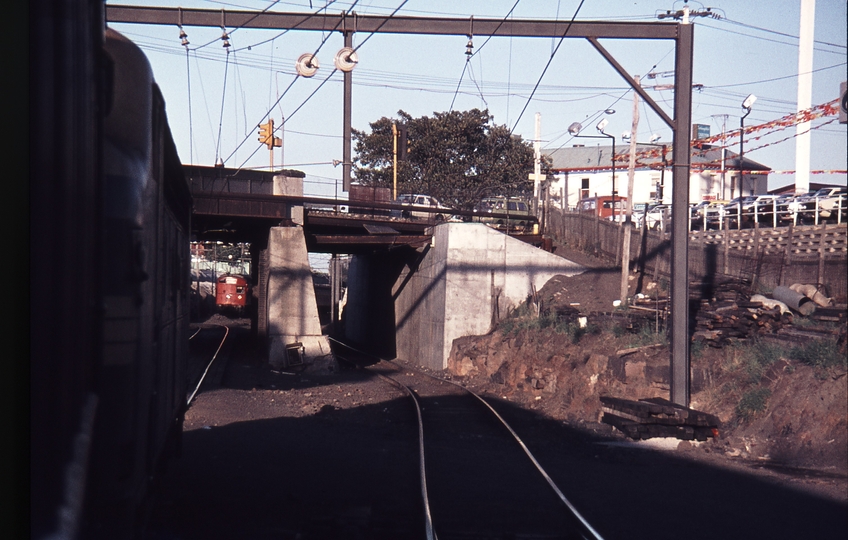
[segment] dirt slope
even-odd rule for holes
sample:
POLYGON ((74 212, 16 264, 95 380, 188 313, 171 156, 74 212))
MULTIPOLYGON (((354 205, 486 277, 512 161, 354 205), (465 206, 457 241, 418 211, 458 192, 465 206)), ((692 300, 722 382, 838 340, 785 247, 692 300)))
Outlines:
MULTIPOLYGON (((448 372, 484 392, 517 401, 546 415, 595 430, 607 430, 608 426, 600 424, 602 395, 634 399, 669 396, 669 349, 665 341, 652 336, 657 324, 646 311, 626 317, 612 305, 619 296, 621 277, 619 268, 559 245, 556 253, 590 267, 590 271, 571 278, 556 276, 539 292, 527 310, 551 314, 546 323, 533 322, 532 315, 507 322, 488 335, 466 337, 455 340, 449 361, 448 372), (586 328, 580 328, 578 317, 586 317, 586 328)), ((844 363, 835 367, 814 367, 788 356, 785 349, 760 349, 742 341, 738 345, 720 348, 693 346, 691 357, 691 407, 718 416, 722 423, 718 437, 698 446, 693 456, 794 471, 798 474, 827 477, 838 498, 848 501, 848 379, 844 363), (775 355, 764 367, 751 357, 768 353, 775 355)), ((641 283, 643 292, 662 287, 646 276, 641 283)), ((628 279, 632 295, 640 279, 634 275, 628 279)), ((840 354, 845 356, 844 328, 840 354)), ((681 449, 691 449, 690 443, 682 443, 681 449)))

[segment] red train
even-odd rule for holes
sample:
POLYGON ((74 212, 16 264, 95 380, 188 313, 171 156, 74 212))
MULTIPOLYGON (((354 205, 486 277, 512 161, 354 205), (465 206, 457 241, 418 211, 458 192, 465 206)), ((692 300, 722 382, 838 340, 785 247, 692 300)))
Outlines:
POLYGON ((224 274, 218 277, 216 284, 216 306, 219 311, 224 312, 229 311, 242 315, 250 304, 250 284, 244 276, 236 274, 224 274))

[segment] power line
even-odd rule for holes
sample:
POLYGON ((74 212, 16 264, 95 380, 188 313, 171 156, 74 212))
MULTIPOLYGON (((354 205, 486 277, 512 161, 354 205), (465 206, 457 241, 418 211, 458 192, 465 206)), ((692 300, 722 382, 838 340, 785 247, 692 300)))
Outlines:
MULTIPOLYGON (((254 129, 258 128, 261 123, 268 117, 273 109, 282 99, 288 92, 299 78, 299 76, 295 76, 295 77, 283 93, 269 109, 255 126, 254 129)), ((324 37, 318 47, 313 54, 313 58, 317 54, 329 38, 332 32, 336 30, 343 20, 339 19, 331 33, 324 37)), ((227 160, 229 160, 247 140, 250 135, 249 135, 244 138, 228 157, 227 160)), ((249 159, 262 147, 259 144, 254 151, 246 158, 249 159)), ((321 84, 318 88, 322 86, 336 70, 334 69, 326 79, 321 84)), ((353 5, 355 5, 359 0, 356 0, 353 5)), ((314 95, 314 91, 310 96, 314 95)))
POLYGON ((510 133, 511 135, 517 126, 517 125, 530 103, 540 83, 551 63, 555 55, 571 27, 585 0, 581 0, 581 1, 574 13, 559 42, 554 50, 551 54, 548 61, 539 78, 532 92, 514 125, 510 133))
MULTIPOLYGON (((723 17, 720 20, 733 24, 761 31, 794 39, 800 40, 799 36, 794 35, 773 30, 752 25, 738 21, 736 21, 723 17)), ((845 49, 848 49, 848 47, 844 44, 837 44, 814 39, 814 43, 845 49)))
MULTIPOLYGON (((799 46, 793 43, 789 43, 785 41, 758 36, 741 32, 737 32, 729 29, 707 24, 702 24, 702 26, 716 30, 742 36, 769 42, 795 47, 799 46)), ((845 54, 841 52, 815 47, 815 51, 837 54, 845 54)))
MULTIPOLYGON (((496 28, 492 33, 474 53, 468 55, 468 49, 466 52, 466 61, 455 92, 449 110, 449 112, 453 110, 453 106, 465 73, 468 67, 470 60, 480 52, 491 39, 510 16, 520 1, 521 0, 516 0, 512 7, 496 28)), ((469 45, 472 46, 473 35, 469 34, 469 45)), ((473 28, 473 17, 472 19, 472 30, 473 28)), ((483 98, 484 104, 486 100, 483 98)), ((481 93, 481 99, 482 97, 482 91, 481 93)))

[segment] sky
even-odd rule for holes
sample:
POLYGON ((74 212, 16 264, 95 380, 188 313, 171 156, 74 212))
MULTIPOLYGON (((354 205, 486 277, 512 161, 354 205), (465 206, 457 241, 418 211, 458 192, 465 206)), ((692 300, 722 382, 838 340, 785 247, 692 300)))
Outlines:
MULTIPOLYGON (((184 27, 190 45, 182 47, 176 22, 168 26, 129 24, 109 25, 139 45, 148 57, 166 103, 169 122, 182 162, 210 166, 221 159, 226 167, 268 168, 270 151, 258 141, 258 126, 270 116, 279 128, 284 117, 283 147, 275 149, 274 165, 305 172, 304 194, 346 198, 341 186, 342 168, 332 163, 342 161, 342 72, 333 73, 333 59, 344 43, 340 32, 276 31, 228 28, 230 48, 223 47, 221 28, 184 27), (299 56, 316 51, 320 66, 313 78, 298 77, 294 67, 299 56)), ((474 56, 467 58, 468 36, 422 36, 356 33, 352 39, 359 58, 352 76, 352 127, 363 131, 381 117, 397 117, 400 109, 417 118, 451 110, 488 109, 495 124, 505 125, 528 142, 535 138, 535 115, 541 114, 541 147, 553 149, 585 142, 571 137, 567 126, 580 121, 589 134, 603 117, 609 121, 605 130, 624 145, 621 134, 631 130, 633 93, 627 84, 584 38, 521 38, 472 36, 474 56)), ((750 94, 758 96, 744 125, 762 125, 797 111, 800 0, 731 2, 721 0, 711 3, 687 2, 691 10, 710 10, 715 17, 695 17, 692 123, 709 125, 711 136, 739 128, 743 100, 750 94)), ((491 18, 597 21, 658 21, 657 14, 683 9, 684 1, 560 0, 335 0, 236 0, 230 1, 108 0, 106 4, 237 10, 338 13, 352 10, 359 14, 491 18)), ((844 0, 819 0, 815 5, 812 105, 827 103, 839 97, 839 83, 846 80, 848 6, 844 0)), ((666 40, 605 40, 600 42, 631 75, 638 75, 654 100, 672 117, 674 44, 666 40)), ((745 137, 745 157, 770 167, 769 189, 795 183, 796 128, 764 129, 745 137)), ((831 115, 812 121, 810 170, 816 171, 846 170, 848 160, 846 126, 831 115)), ((662 142, 672 143, 671 129, 642 102, 640 109, 637 141, 649 141, 656 133, 662 142)), ((810 175, 811 183, 847 184, 843 173, 810 175)), ((730 150, 738 152, 739 137, 728 141, 730 150)))

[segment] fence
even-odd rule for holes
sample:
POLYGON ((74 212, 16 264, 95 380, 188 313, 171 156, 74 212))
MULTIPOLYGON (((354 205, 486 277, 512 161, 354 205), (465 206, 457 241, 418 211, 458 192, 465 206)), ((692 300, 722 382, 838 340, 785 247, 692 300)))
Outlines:
MULTIPOLYGON (((689 280, 694 281, 713 281, 718 274, 749 281, 753 290, 763 289, 770 290, 777 286, 798 283, 820 284, 825 286, 826 292, 840 303, 845 303, 848 292, 848 235, 845 223, 731 230, 688 231, 689 261, 689 280)), ((551 209, 548 217, 546 233, 562 242, 604 258, 621 261, 623 242, 623 225, 577 213, 551 209)), ((670 227, 660 231, 633 228, 630 253, 631 266, 655 277, 670 278, 671 236, 670 227)))

